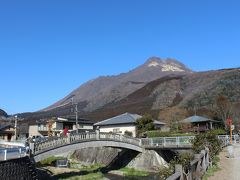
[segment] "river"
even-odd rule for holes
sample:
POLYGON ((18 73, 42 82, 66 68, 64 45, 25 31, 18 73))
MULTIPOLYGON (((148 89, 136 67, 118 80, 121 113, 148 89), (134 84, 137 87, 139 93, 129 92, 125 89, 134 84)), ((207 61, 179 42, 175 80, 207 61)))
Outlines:
POLYGON ((105 176, 105 177, 111 180, 159 180, 159 175, 157 174, 150 174, 149 176, 141 177, 137 176, 139 177, 135 176, 137 177, 124 177, 122 176, 109 173, 103 175, 105 176))

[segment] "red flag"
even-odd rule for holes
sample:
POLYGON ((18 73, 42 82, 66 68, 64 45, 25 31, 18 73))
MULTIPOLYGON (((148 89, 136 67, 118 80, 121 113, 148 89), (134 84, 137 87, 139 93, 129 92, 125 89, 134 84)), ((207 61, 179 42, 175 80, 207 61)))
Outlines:
POLYGON ((227 120, 227 125, 230 126, 232 125, 232 120, 233 119, 229 118, 227 120))

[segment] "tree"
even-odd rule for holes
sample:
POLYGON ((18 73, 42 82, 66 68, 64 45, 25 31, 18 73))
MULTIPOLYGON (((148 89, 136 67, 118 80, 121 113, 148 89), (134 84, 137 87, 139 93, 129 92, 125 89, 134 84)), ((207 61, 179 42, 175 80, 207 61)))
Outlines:
POLYGON ((137 133, 138 135, 143 132, 147 131, 154 130, 154 126, 152 116, 150 114, 146 114, 141 118, 137 119, 136 123, 137 133))
POLYGON ((232 112, 232 105, 228 98, 225 96, 224 96, 221 95, 216 98, 216 111, 219 117, 222 121, 225 126, 225 130, 227 127, 226 120, 231 116, 232 112))

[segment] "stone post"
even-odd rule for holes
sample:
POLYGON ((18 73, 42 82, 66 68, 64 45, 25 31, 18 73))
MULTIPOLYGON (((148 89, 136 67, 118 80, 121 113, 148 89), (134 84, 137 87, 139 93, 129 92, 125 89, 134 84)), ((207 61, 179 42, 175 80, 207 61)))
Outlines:
POLYGON ((180 180, 183 180, 183 169, 181 164, 176 164, 175 167, 175 172, 180 172, 181 176, 180 175, 180 180))
POLYGON ((67 135, 67 143, 70 144, 71 142, 71 137, 69 132, 67 135))
POLYGON ((179 146, 180 144, 180 138, 178 137, 176 137, 176 145, 179 146))
POLYGON ((99 140, 100 138, 100 133, 99 129, 96 129, 96 140, 99 140))
POLYGON ((21 148, 20 146, 19 151, 19 158, 21 158, 21 152, 22 154, 21 148))
POLYGON ((30 142, 29 144, 30 152, 29 151, 30 156, 35 153, 35 146, 34 142, 30 142))
POLYGON ((5 149, 4 152, 4 160, 7 160, 7 149, 5 149))
POLYGON ((202 168, 204 171, 205 174, 207 168, 206 165, 206 161, 205 157, 206 153, 205 155, 205 150, 203 150, 202 149, 201 154, 203 154, 202 164, 202 168))
POLYGON ((196 180, 201 180, 201 154, 196 154, 195 153, 194 158, 198 160, 195 174, 196 176, 196 180))

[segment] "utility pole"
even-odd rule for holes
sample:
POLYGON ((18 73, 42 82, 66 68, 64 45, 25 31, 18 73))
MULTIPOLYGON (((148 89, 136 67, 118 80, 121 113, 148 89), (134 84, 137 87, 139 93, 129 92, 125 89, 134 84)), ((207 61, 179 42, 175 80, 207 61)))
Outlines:
POLYGON ((75 96, 71 97, 72 106, 76 105, 75 106, 74 110, 75 108, 75 112, 76 126, 76 133, 78 133, 78 105, 76 102, 74 105, 73 101, 74 103, 74 97, 75 96))
POLYGON ((15 127, 14 125, 15 129, 15 140, 17 140, 17 114, 15 117, 15 127))
POLYGON ((76 120, 76 133, 78 133, 78 104, 76 102, 75 106, 76 120))

